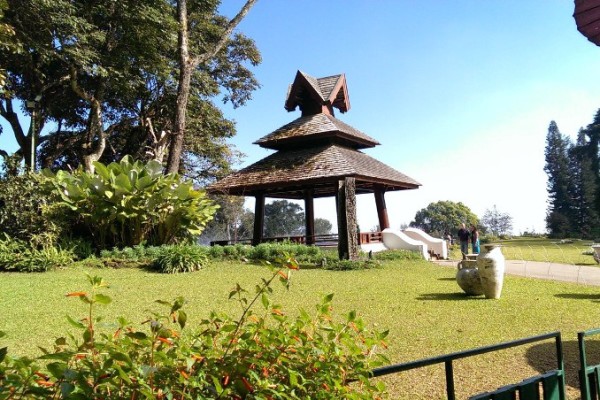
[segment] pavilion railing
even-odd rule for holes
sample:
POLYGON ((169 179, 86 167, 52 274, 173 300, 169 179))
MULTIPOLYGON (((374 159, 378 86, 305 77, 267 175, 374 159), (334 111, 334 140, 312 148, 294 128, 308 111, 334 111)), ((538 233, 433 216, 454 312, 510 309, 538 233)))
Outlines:
MULTIPOLYGON (((336 247, 338 243, 338 234, 328 234, 326 235, 315 235, 312 241, 314 245, 321 247, 336 247)), ((261 242, 282 242, 287 241, 299 244, 307 244, 307 237, 303 235, 297 235, 291 236, 269 237, 263 238, 261 242)), ((359 236, 360 240, 360 244, 377 243, 382 243, 382 236, 381 232, 361 232, 359 236)), ((222 240, 212 241, 210 245, 222 245, 220 246, 235 244, 252 244, 252 239, 240 239, 238 240, 222 240)))

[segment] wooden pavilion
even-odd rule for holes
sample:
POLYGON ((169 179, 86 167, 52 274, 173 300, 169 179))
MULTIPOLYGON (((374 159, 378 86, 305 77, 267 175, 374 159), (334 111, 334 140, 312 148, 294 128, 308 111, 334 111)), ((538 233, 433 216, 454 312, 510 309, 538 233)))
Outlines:
POLYGON ((312 77, 298 70, 293 83, 289 88, 284 108, 290 112, 299 107, 303 115, 253 143, 265 148, 276 150, 273 154, 209 186, 208 192, 242 196, 254 196, 256 200, 254 229, 252 244, 263 242, 264 209, 266 197, 304 200, 306 228, 305 233, 305 244, 315 244, 313 198, 336 196, 338 217, 339 253, 341 258, 354 258, 357 253, 357 243, 355 194, 372 193, 375 198, 380 228, 384 229, 390 227, 384 195, 388 191, 417 189, 420 185, 417 181, 361 152, 360 149, 371 148, 380 144, 374 139, 334 117, 334 107, 343 113, 351 108, 344 74, 320 78, 312 77))

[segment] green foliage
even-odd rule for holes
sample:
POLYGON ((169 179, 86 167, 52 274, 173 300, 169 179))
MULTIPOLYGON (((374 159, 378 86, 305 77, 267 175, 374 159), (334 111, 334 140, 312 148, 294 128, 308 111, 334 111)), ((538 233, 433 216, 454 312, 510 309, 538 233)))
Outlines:
POLYGON ((421 253, 414 251, 405 250, 401 249, 396 249, 394 250, 387 250, 373 253, 373 259, 383 261, 402 260, 420 260, 423 258, 421 253))
POLYGON ((212 217, 216 207, 206 198, 205 192, 193 188, 191 182, 182 181, 177 174, 163 175, 161 165, 154 160, 144 164, 126 155, 119 163, 112 163, 106 166, 96 161, 94 173, 86 173, 80 169, 72 173, 60 170, 55 174, 47 170, 43 172, 50 177, 62 200, 57 205, 70 219, 76 233, 94 242, 99 249, 137 245, 144 242, 153 245, 167 244, 199 235, 205 225, 212 217))
POLYGON ((308 246, 301 244, 297 244, 287 241, 281 242, 271 242, 263 243, 251 248, 250 252, 247 255, 248 258, 255 260, 260 260, 273 261, 281 257, 285 254, 292 254, 299 262, 319 262, 323 257, 322 250, 316 246, 308 246))
POLYGON ((430 203, 426 208, 420 210, 416 213, 415 218, 410 224, 410 226, 417 227, 423 230, 434 237, 445 237, 447 233, 457 231, 461 223, 465 223, 468 227, 472 224, 478 226, 478 218, 470 209, 461 202, 443 201, 439 201, 434 203, 430 203))
POLYGON ((101 318, 95 315, 97 306, 109 304, 112 299, 103 292, 107 285, 101 278, 88 276, 92 290, 68 293, 67 297, 77 297, 86 305, 85 319, 68 318, 69 323, 82 333, 80 337, 70 335, 56 339, 54 347, 36 359, 13 357, 4 346, 0 351, 0 388, 10 388, 7 397, 38 399, 57 398, 90 399, 155 398, 199 399, 219 398, 236 399, 248 398, 265 399, 373 399, 384 391, 384 384, 369 382, 369 370, 388 361, 375 350, 384 346, 387 332, 371 332, 353 310, 338 321, 331 314, 333 294, 325 296, 312 315, 303 309, 296 318, 288 317, 280 306, 271 302, 272 282, 277 279, 287 286, 291 272, 297 265, 291 257, 283 260, 280 268, 275 268, 270 278, 257 285, 254 296, 248 300, 246 291, 238 285, 231 292, 229 298, 238 301, 243 310, 239 319, 212 312, 194 332, 188 332, 188 317, 183 308, 185 301, 181 296, 171 302, 157 301, 166 311, 152 313, 142 328, 135 327, 123 318, 119 318, 116 330, 106 333, 97 330, 101 318), (253 313, 253 307, 263 307, 260 313, 253 313))
POLYGON ((154 270, 164 273, 171 273, 192 272, 200 269, 208 263, 208 252, 206 247, 195 245, 176 244, 178 245, 162 246, 160 252, 156 258, 152 263, 150 267, 154 270))
POLYGON ((489 231, 496 236, 504 234, 508 234, 512 229, 512 218, 509 214, 500 212, 495 205, 494 205, 492 210, 488 209, 487 208, 481 220, 482 227, 485 231, 489 231))
POLYGON ((52 246, 48 246, 32 247, 31 244, 18 239, 11 238, 5 234, 4 238, 0 239, 0 271, 29 272, 43 272, 55 268, 67 266, 74 261, 74 256, 71 251, 52 246))
POLYGON ((276 200, 271 203, 265 205, 264 214, 264 236, 269 238, 287 236, 294 236, 303 234, 305 229, 304 222, 305 217, 301 206, 295 203, 285 200, 276 200))
POLYGON ((26 241, 30 241, 32 237, 41 234, 52 235, 54 240, 61 234, 61 225, 60 218, 56 218, 48 213, 47 205, 55 198, 44 185, 46 178, 38 174, 26 173, 21 175, 13 176, 9 175, 0 180, 0 231, 12 237, 26 241))

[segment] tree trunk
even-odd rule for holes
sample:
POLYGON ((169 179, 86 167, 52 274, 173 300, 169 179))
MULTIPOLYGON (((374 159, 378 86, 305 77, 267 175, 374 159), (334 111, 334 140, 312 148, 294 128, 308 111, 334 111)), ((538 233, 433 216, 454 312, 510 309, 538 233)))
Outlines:
POLYGON ((358 260, 358 239, 356 219, 355 178, 346 178, 343 180, 338 181, 337 203, 338 223, 338 255, 340 259, 358 260))
POLYGON ((178 44, 179 60, 179 76, 175 118, 174 125, 175 130, 170 145, 166 171, 168 173, 178 173, 183 149, 186 126, 186 112, 190 89, 191 77, 194 70, 201 64, 206 62, 215 56, 225 45, 234 29, 250 10, 257 0, 247 0, 243 7, 234 18, 230 20, 225 30, 219 40, 213 48, 204 53, 190 58, 189 51, 189 36, 188 23, 187 0, 177 0, 177 11, 179 26, 178 44))

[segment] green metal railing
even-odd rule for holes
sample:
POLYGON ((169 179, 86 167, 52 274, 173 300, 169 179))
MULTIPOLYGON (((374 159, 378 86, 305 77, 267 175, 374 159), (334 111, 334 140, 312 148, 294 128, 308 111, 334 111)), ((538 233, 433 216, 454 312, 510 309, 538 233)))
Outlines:
MULTIPOLYGON (((371 373, 373 377, 379 377, 443 363, 445 367, 446 385, 446 391, 448 400, 455 400, 455 388, 453 362, 456 360, 519 346, 551 339, 555 339, 557 362, 557 369, 548 372, 539 376, 540 382, 548 380, 548 375, 552 381, 556 377, 556 381, 558 397, 549 397, 563 400, 566 398, 561 334, 558 331, 516 340, 449 354, 415 361, 387 366, 375 369, 371 373)), ((504 395, 499 391, 476 396, 472 399, 511 399, 510 394, 504 395)), ((535 377, 523 382, 527 383, 532 379, 539 378, 535 377)), ((524 399, 527 397, 520 397, 524 399)))
POLYGON ((600 328, 596 328, 580 332, 578 332, 579 355, 580 361, 580 368, 579 373, 581 397, 582 400, 596 400, 600 399, 600 364, 588 365, 585 343, 585 338, 591 336, 600 334, 600 328))

